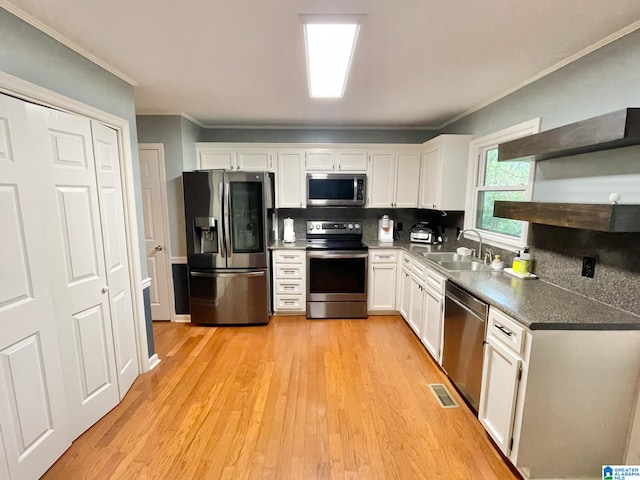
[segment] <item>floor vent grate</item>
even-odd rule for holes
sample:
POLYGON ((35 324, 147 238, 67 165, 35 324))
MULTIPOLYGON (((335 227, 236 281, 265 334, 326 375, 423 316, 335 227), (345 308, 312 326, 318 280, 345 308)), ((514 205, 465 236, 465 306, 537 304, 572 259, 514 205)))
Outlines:
POLYGON ((429 387, 436 398, 440 404, 442 408, 455 408, 460 407, 453 398, 449 391, 447 389, 444 384, 429 384, 429 387))

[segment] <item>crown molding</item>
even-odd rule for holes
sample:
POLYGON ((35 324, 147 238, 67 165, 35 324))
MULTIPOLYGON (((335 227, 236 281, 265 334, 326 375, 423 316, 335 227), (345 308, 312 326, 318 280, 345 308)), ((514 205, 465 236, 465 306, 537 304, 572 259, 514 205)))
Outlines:
POLYGON ((0 7, 57 41, 85 58, 105 70, 134 87, 138 85, 137 81, 97 57, 88 51, 62 35, 42 22, 5 0, 0 0, 0 7))

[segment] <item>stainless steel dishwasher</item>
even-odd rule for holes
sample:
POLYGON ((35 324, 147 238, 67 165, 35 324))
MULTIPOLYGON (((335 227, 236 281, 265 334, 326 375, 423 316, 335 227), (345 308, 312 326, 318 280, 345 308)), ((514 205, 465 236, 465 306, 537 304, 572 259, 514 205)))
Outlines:
POLYGON ((450 282, 447 282, 445 298, 444 329, 444 342, 442 366, 460 393, 464 396, 476 413, 478 409, 480 394, 483 363, 483 348, 488 310, 488 305, 473 296, 450 282))

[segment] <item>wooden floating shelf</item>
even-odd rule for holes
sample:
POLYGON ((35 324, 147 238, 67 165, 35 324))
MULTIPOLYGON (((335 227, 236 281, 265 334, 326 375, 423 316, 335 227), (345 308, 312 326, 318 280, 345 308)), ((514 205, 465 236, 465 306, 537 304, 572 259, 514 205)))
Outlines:
POLYGON ((498 145, 498 161, 518 161, 529 160, 538 161, 579 154, 640 144, 640 108, 629 108, 584 120, 498 145))
POLYGON ((505 201, 496 201, 494 207, 494 217, 514 219, 549 225, 606 232, 640 232, 640 204, 591 204, 505 201))

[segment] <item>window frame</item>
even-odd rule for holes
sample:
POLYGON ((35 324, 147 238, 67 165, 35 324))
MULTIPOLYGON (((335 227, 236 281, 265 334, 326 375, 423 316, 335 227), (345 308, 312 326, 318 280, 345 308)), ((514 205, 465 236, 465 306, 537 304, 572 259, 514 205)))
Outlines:
MULTIPOLYGON (((490 187, 484 187, 484 177, 486 172, 485 163, 485 152, 498 146, 498 144, 517 139, 529 135, 538 133, 540 126, 540 118, 536 118, 493 133, 472 139, 469 150, 468 178, 467 185, 467 197, 464 222, 464 229, 475 229, 480 232, 484 243, 511 251, 522 250, 527 244, 528 238, 529 222, 523 221, 522 234, 518 238, 494 232, 477 227, 477 210, 479 194, 486 191, 524 191, 524 201, 530 201, 532 197, 535 174, 535 162, 531 164, 528 183, 523 187, 500 186, 490 187)), ((477 240, 477 236, 472 234, 468 238, 477 240)))

